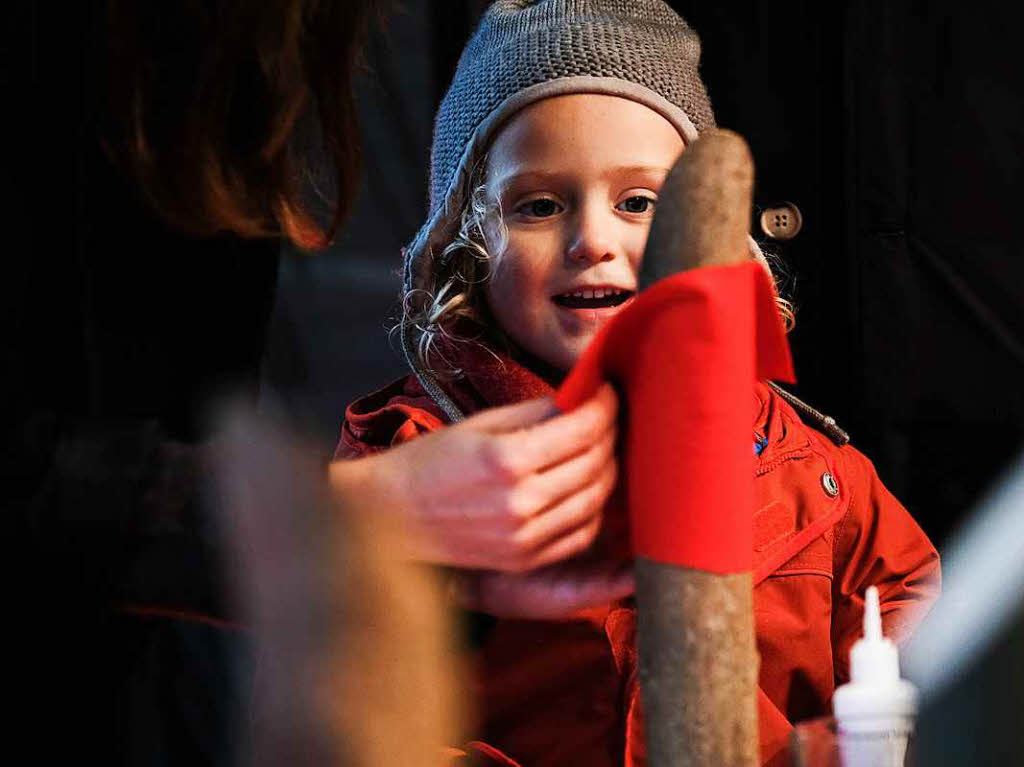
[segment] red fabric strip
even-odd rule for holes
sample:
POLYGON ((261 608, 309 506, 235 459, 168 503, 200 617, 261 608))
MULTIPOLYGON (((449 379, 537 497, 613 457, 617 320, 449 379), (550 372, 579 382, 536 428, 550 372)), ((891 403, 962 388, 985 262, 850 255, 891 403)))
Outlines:
POLYGON ((567 377, 554 399, 560 408, 568 411, 590 397, 603 380, 613 380, 623 393, 627 413, 624 466, 634 553, 656 561, 721 573, 748 572, 752 567, 753 457, 750 432, 754 421, 752 388, 758 377, 793 381, 791 357, 775 304, 772 282, 759 263, 749 262, 741 265, 690 270, 654 284, 604 327, 567 377))

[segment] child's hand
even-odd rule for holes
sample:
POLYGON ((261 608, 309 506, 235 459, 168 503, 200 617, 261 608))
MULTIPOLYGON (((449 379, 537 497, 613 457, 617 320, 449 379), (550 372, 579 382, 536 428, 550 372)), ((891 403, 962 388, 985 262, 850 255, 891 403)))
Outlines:
POLYGON ((412 556, 424 561, 464 568, 523 572, 564 560, 588 548, 600 529, 603 505, 614 487, 617 472, 615 460, 617 397, 607 384, 591 400, 569 414, 559 414, 549 397, 482 412, 452 427, 375 456, 331 466, 333 484, 346 502, 369 506, 374 513, 392 512, 407 520, 415 538, 412 556))

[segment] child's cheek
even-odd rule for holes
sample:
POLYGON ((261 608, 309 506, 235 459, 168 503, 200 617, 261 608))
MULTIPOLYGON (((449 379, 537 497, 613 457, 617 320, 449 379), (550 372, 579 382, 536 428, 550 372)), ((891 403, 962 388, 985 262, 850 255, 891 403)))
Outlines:
POLYGON ((630 243, 628 250, 631 265, 635 274, 638 273, 642 264, 644 252, 651 227, 651 221, 648 221, 639 234, 635 242, 630 243))
POLYGON ((495 290, 512 291, 520 302, 531 302, 536 300, 538 292, 544 292, 548 275, 543 258, 539 258, 539 250, 521 238, 519 242, 512 243, 496 261, 492 281, 495 290))
POLYGON ((518 325, 522 322, 525 307, 522 298, 528 289, 527 276, 522 267, 522 263, 515 257, 515 253, 507 251, 493 262, 493 268, 486 286, 486 294, 489 306, 502 331, 514 334, 518 325))

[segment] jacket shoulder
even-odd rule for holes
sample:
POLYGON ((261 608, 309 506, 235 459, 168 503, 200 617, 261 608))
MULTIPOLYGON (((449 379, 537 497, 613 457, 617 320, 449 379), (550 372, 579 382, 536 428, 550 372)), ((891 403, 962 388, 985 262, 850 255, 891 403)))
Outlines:
POLYGON ((815 471, 814 484, 820 485, 826 496, 836 497, 847 496, 845 490, 855 487, 860 493, 868 486, 879 482, 873 463, 869 458, 851 443, 849 435, 836 424, 834 419, 824 415, 775 385, 768 384, 760 392, 766 413, 765 433, 770 443, 779 442, 773 454, 808 450, 819 457, 824 463, 798 461, 791 464, 791 470, 799 472, 815 471), (836 488, 831 487, 823 472, 828 472, 836 483, 836 488))
MULTIPOLYGON (((766 431, 774 451, 761 466, 759 509, 754 519, 756 580, 774 574, 815 571, 831 576, 834 611, 845 614, 839 635, 858 638, 864 590, 868 585, 878 585, 882 601, 886 634, 898 640, 907 637, 939 593, 941 580, 938 554, 932 542, 903 504, 885 487, 869 457, 847 442, 840 444, 810 424, 775 391, 764 405, 770 415, 766 431)), ((837 658, 846 659, 849 648, 844 644, 837 658)))
POLYGON ((761 386, 757 392, 763 409, 758 424, 758 439, 764 438, 765 446, 757 462, 758 510, 755 515, 755 550, 759 553, 757 570, 764 576, 782 569, 806 569, 810 567, 831 573, 835 554, 833 546, 846 530, 863 523, 862 516, 872 514, 871 496, 877 492, 878 480, 870 461, 848 442, 841 445, 813 425, 774 387, 761 386))
POLYGON ((380 389, 356 400, 347 407, 341 429, 340 439, 334 454, 335 459, 353 458, 381 451, 410 440, 421 434, 441 429, 448 421, 441 409, 422 388, 414 376, 408 375, 380 389))

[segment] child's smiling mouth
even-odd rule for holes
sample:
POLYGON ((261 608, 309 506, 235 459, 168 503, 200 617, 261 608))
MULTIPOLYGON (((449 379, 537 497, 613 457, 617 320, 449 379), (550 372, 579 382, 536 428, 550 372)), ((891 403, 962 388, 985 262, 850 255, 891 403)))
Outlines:
POLYGON ((622 305, 634 295, 633 291, 609 286, 595 286, 591 287, 581 288, 555 295, 552 300, 561 307, 569 309, 576 309, 591 310, 613 308, 622 305))
POLYGON ((606 285, 604 286, 583 286, 552 296, 552 300, 558 309, 560 314, 572 324, 583 322, 587 324, 608 320, 622 309, 636 295, 633 290, 606 285))

